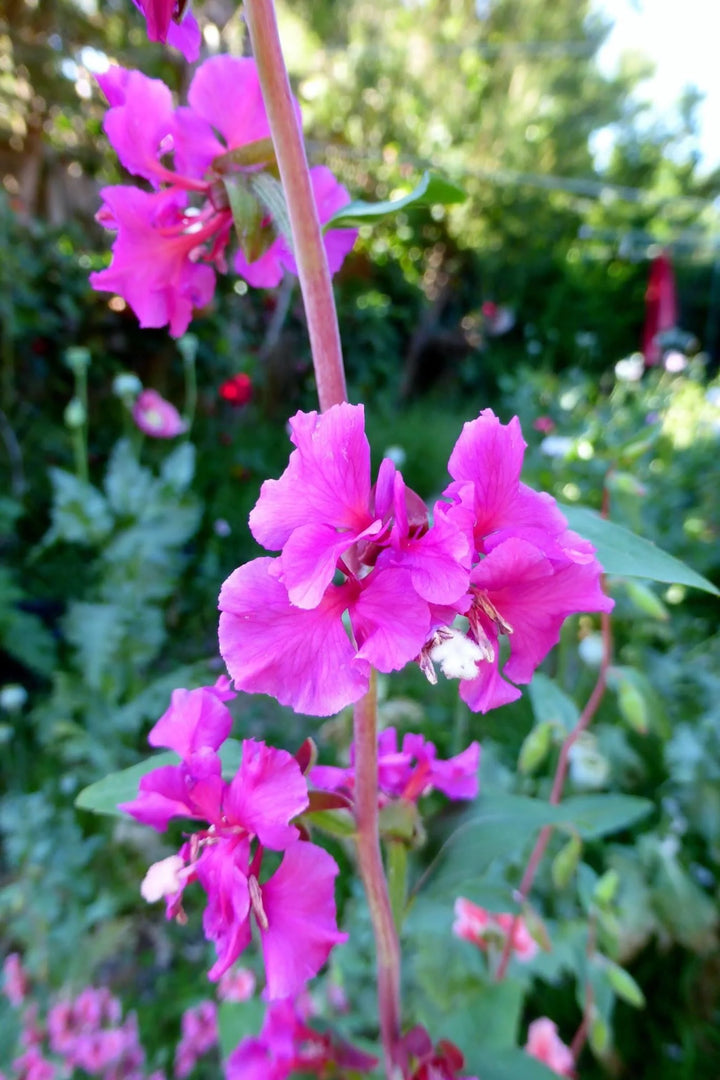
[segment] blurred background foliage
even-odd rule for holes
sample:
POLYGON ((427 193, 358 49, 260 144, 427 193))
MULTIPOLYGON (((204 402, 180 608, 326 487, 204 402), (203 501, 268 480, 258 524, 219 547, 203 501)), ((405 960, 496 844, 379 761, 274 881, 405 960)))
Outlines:
MULTIPOLYGON (((182 407, 193 393, 187 359, 163 331, 142 331, 122 301, 88 289, 87 272, 107 262, 108 237, 93 221, 100 185, 122 178, 101 131, 104 103, 91 75, 109 58, 163 78, 181 95, 191 75, 176 54, 146 43, 143 19, 126 0, 6 0, 0 18, 0 649, 0 771, 7 794, 0 815, 0 942, 23 953, 33 975, 55 988, 93 978, 111 982, 139 1011, 149 1053, 165 1064, 183 1006, 207 995, 198 911, 181 931, 138 903, 137 884, 149 862, 170 852, 162 839, 73 810, 81 786, 142 756, 147 732, 177 685, 198 685, 216 678, 216 595, 223 577, 256 552, 246 521, 264 477, 279 474, 288 458, 285 419, 299 407, 314 408, 313 381, 298 290, 292 281, 261 295, 228 277, 195 322, 197 403, 191 435, 174 446, 139 441, 112 379, 129 370, 182 407), (64 408, 77 390, 67 349, 88 348, 88 481, 79 475, 64 408), (238 371, 252 378, 252 400, 235 406, 218 391, 238 371)), ((464 187, 469 199, 459 207, 409 210, 362 234, 336 283, 352 400, 364 400, 375 463, 393 447, 409 484, 429 499, 445 485, 447 456, 464 421, 486 406, 520 416, 529 446, 525 479, 567 503, 599 507, 605 489, 612 518, 651 538, 718 583, 720 388, 715 372, 720 358, 719 174, 704 171, 694 142, 697 95, 690 89, 666 125, 649 125, 641 88, 647 62, 629 55, 614 79, 600 73, 596 56, 608 28, 584 0, 407 0, 298 0, 279 9, 312 158, 330 164, 356 198, 384 199, 432 167, 464 187), (684 367, 628 376, 614 364, 639 347, 650 259, 663 247, 672 255, 678 283, 684 367), (612 128, 612 151, 598 155, 598 137, 612 128), (489 303, 508 313, 502 326, 489 303)), ((532 897, 555 945, 496 998, 479 956, 451 938, 452 877, 432 876, 407 925, 412 980, 407 994, 417 1017, 472 1017, 476 1000, 512 1043, 541 1012, 556 1018, 567 1038, 578 1025, 587 984, 583 930, 591 913, 607 955, 630 971, 650 1003, 639 1012, 605 980, 598 992, 603 1021, 580 1065, 583 1077, 651 1075, 662 1080, 715 1080, 720 1076, 718 926, 720 855, 720 646, 715 600, 685 588, 615 579, 614 668, 603 706, 571 769, 569 792, 630 794, 652 800, 653 812, 633 826, 587 837, 566 877, 551 868, 569 838, 559 833, 532 897), (620 882, 611 900, 597 901, 597 881, 614 869, 620 882)), ((516 766, 534 728, 584 705, 596 675, 598 625, 582 618, 571 622, 536 686, 518 704, 486 717, 469 715, 449 683, 430 691, 416 672, 404 673, 385 687, 384 722, 422 731, 447 755, 477 737, 484 747, 483 785, 491 794, 547 797, 558 743, 526 772, 516 766)), ((368 929, 346 874, 340 896, 353 939, 330 972, 359 1006, 343 1023, 353 1035, 369 1033, 368 929)), ((509 894, 527 856, 527 827, 513 833, 503 856, 473 845, 476 901, 509 894)), ((238 730, 294 749, 309 725, 263 698, 235 702, 238 730)), ((241 17, 230 0, 210 0, 199 10, 207 52, 247 49, 241 17)), ((349 719, 342 716, 314 729, 325 761, 347 753, 349 719)), ((437 799, 438 820, 413 862, 418 879, 457 818, 437 799)))

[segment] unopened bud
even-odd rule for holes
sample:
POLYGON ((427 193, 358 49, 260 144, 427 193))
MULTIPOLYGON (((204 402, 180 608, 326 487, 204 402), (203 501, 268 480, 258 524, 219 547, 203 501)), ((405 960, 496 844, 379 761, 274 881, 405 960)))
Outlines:
POLYGON ((641 612, 659 620, 667 621, 669 617, 668 611, 662 601, 650 587, 634 579, 626 579, 624 585, 627 593, 634 606, 641 612))
POLYGON ((596 883, 593 894, 595 900, 602 906, 606 906, 612 903, 617 893, 620 883, 620 877, 616 870, 610 869, 603 874, 596 883))
POLYGON ((112 384, 112 390, 115 395, 123 400, 133 401, 143 389, 143 385, 138 376, 131 372, 123 372, 114 377, 112 384))
POLYGON ((90 350, 85 347, 79 346, 75 346, 67 348, 64 355, 66 364, 71 370, 77 374, 84 372, 89 367, 91 360, 91 355, 90 350))
POLYGON ((603 966, 608 981, 616 995, 628 1004, 636 1008, 643 1008, 645 1004, 645 997, 640 987, 631 975, 619 965, 609 960, 605 960, 603 966))
POLYGON ((75 430, 80 428, 85 424, 87 417, 85 407, 79 398, 73 397, 67 405, 64 412, 64 421, 67 427, 71 430, 75 430))
POLYGON ((197 354, 199 342, 197 337, 191 333, 187 333, 178 339, 177 345, 184 362, 188 366, 194 364, 197 354))
POLYGON ((573 835, 554 858, 551 868, 551 874, 553 883, 558 890, 563 890, 568 886, 578 866, 583 846, 579 835, 573 835))
POLYGON ((649 726, 649 712, 646 699, 633 679, 625 677, 620 679, 617 689, 618 703, 623 718, 634 732, 644 735, 648 733, 649 726))
POLYGON ((602 1058, 610 1046, 610 1033, 607 1023, 597 1010, 598 1009, 592 1008, 588 1034, 590 1046, 593 1051, 597 1056, 602 1058))
POLYGON ((555 725, 554 721, 544 721, 532 729, 526 737, 521 747, 518 762, 518 768, 521 773, 529 774, 535 771, 544 761, 552 747, 555 725))
POLYGON ((6 684, 0 690, 0 708, 9 713, 16 713, 20 711, 27 701, 28 695, 26 690, 21 684, 6 684))

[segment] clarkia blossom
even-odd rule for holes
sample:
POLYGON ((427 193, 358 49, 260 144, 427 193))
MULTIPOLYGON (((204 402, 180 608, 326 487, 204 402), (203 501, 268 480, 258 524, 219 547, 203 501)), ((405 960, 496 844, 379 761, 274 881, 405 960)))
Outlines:
MULTIPOLYGON (((378 786, 381 806, 391 799, 403 799, 414 802, 435 788, 451 799, 474 799, 478 791, 479 744, 475 741, 463 752, 447 760, 437 759, 435 745, 419 734, 406 733, 399 748, 396 728, 388 727, 378 734, 378 786)), ((352 797, 355 784, 354 745, 350 745, 350 768, 318 765, 311 770, 309 777, 312 784, 320 790, 346 792, 352 797)))
POLYGON ((557 1025, 547 1017, 543 1017, 534 1021, 529 1025, 527 1042, 525 1048, 527 1053, 544 1063, 553 1071, 561 1076, 571 1078, 576 1076, 574 1057, 569 1047, 563 1043, 558 1034, 557 1025))
POLYGON ((251 940, 251 916, 257 925, 266 967, 268 996, 272 999, 296 994, 324 963, 333 945, 347 938, 337 929, 333 885, 339 868, 325 850, 300 839, 297 827, 290 823, 308 808, 307 785, 295 757, 249 738, 242 742, 242 762, 230 781, 224 778, 219 749, 231 731, 232 717, 224 702, 232 695, 224 678, 213 687, 174 691, 170 707, 149 734, 149 743, 176 751, 180 763, 158 767, 140 778, 138 798, 119 807, 140 821, 162 832, 175 817, 203 822, 205 827, 191 834, 177 854, 152 866, 143 883, 143 895, 151 901, 165 896, 168 916, 183 918, 182 893, 189 883, 198 881, 209 898, 203 920, 205 936, 214 943, 218 957, 208 976, 216 981, 228 971, 251 940), (261 877, 265 849, 284 853, 280 865, 269 878, 261 877))
POLYGON ((284 1080, 294 1074, 341 1077, 371 1071, 377 1064, 377 1059, 355 1048, 329 1031, 322 1032, 314 1029, 301 1008, 291 1000, 272 1002, 267 1010, 259 1037, 244 1039, 229 1057, 226 1066, 226 1080, 284 1080))
POLYGON ((220 597, 220 649, 237 689, 268 693, 299 711, 326 716, 359 699, 368 689, 371 667, 386 672, 398 670, 417 656, 449 604, 460 603, 468 587, 469 541, 449 510, 430 526, 427 509, 388 459, 383 460, 376 485, 371 484, 369 444, 365 435, 363 406, 341 404, 323 413, 298 413, 290 422, 295 449, 281 478, 265 482, 249 521, 254 538, 269 550, 283 550, 279 558, 259 558, 237 569, 223 585, 220 597), (347 612, 350 635, 343 621, 347 612))
POLYGON ((501 948, 510 934, 512 954, 521 962, 528 962, 537 954, 539 946, 528 930, 525 920, 510 913, 492 913, 460 896, 455 903, 455 920, 452 928, 455 935, 474 944, 484 952, 492 944, 501 948))
POLYGON ((431 681, 436 681, 435 663, 447 677, 460 679, 460 695, 473 711, 485 711, 515 699, 558 638, 565 617, 579 611, 609 611, 613 604, 599 585, 602 571, 590 544, 572 532, 554 500, 519 481, 525 447, 517 417, 504 426, 489 409, 465 427, 448 461, 452 480, 431 513, 388 458, 383 461, 373 487, 362 406, 340 404, 323 413, 299 413, 289 421, 294 450, 280 479, 265 481, 249 522, 256 541, 280 556, 258 558, 238 568, 223 585, 220 597, 220 649, 237 689, 267 693, 300 712, 326 716, 358 700, 368 689, 371 668, 388 673, 416 660, 431 681), (510 642, 509 658, 501 668, 500 638, 510 642))
MULTIPOLYGON (((120 184, 103 189, 98 221, 116 233, 111 266, 90 276, 93 288, 120 294, 134 310, 144 328, 168 325, 173 336, 183 335, 194 311, 207 305, 214 294, 216 272, 226 272, 230 239, 235 226, 241 244, 234 258, 235 270, 255 287, 277 286, 285 272, 298 273, 290 243, 277 226, 262 192, 269 187, 279 197, 269 128, 254 60, 223 55, 210 58, 197 68, 188 91, 188 106, 175 107, 168 86, 139 72, 114 66, 97 79, 109 105, 103 127, 125 169, 148 182, 152 191, 120 184)), ((349 200, 349 194, 323 165, 310 172, 319 218, 324 223, 349 200)), ((331 273, 337 272, 356 239, 355 229, 328 231, 324 237, 331 273)), ((154 25, 160 35, 172 5, 144 0, 143 9, 157 9, 154 25)))

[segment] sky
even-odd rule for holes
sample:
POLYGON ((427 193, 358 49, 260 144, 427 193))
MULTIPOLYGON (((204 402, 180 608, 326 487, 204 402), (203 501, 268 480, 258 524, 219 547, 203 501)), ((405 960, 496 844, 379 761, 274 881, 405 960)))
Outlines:
POLYGON ((656 76, 647 84, 644 96, 653 101, 659 114, 669 111, 685 86, 692 83, 707 96, 698 113, 701 124, 700 145, 704 166, 709 170, 720 165, 720 6, 716 0, 595 0, 595 6, 614 20, 615 26, 600 55, 600 64, 608 71, 613 71, 621 53, 626 50, 642 50, 656 63, 656 76))

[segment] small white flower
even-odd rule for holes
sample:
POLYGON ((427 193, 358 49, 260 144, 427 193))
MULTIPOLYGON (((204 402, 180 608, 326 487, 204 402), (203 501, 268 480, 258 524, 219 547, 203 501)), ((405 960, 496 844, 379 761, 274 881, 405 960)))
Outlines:
POLYGON ((143 390, 143 385, 138 376, 130 372, 125 372, 118 375, 113 379, 112 388, 114 394, 121 399, 130 398, 134 399, 143 390))
POLYGON ((26 690, 21 684, 7 684, 0 689, 0 708, 7 712, 12 713, 19 712, 27 701, 28 695, 26 690))
POLYGON ((645 362, 643 354, 637 352, 617 362, 615 366, 615 373, 618 380, 629 382, 636 382, 640 380, 644 372, 645 366, 645 362))

